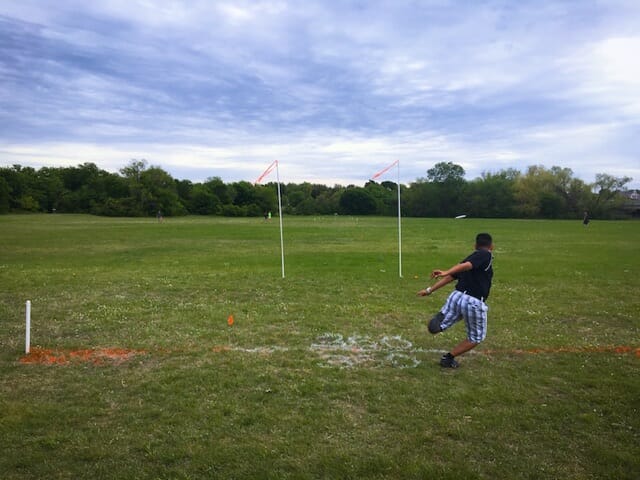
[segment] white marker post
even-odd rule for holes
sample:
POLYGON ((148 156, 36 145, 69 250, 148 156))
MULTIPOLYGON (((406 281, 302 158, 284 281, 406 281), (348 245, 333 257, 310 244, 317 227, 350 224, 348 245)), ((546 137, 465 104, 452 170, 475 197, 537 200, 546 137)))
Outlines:
POLYGON ((253 184, 258 184, 270 173, 275 169, 277 177, 277 188, 278 202, 279 214, 280 236, 281 256, 281 260, 282 278, 285 278, 284 244, 283 239, 283 216, 282 211, 281 192, 279 170, 279 163, 276 159, 263 173, 253 184))
POLYGON ((399 278, 403 278, 402 269, 402 244, 401 221, 401 196, 400 175, 400 171, 399 160, 396 160, 390 165, 384 169, 372 176, 371 180, 377 179, 394 166, 397 166, 397 199, 398 221, 398 258, 399 278))
POLYGON ((276 162, 277 187, 278 199, 279 215, 280 233, 281 255, 281 261, 282 277, 284 280, 285 276, 284 250, 283 235, 283 216, 282 211, 281 192, 279 170, 279 165, 277 159, 276 162))
POLYGON ((31 303, 28 299, 26 302, 26 326, 25 349, 25 353, 28 354, 30 353, 30 338, 31 316, 31 303))

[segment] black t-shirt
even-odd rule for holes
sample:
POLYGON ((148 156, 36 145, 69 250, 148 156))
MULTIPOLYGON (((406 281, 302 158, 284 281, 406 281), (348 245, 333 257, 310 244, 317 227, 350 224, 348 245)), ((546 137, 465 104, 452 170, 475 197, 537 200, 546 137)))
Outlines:
POLYGON ((456 286, 456 290, 467 293, 467 294, 480 299, 486 300, 489 295, 493 275, 492 262, 493 258, 491 252, 487 250, 480 249, 475 251, 460 263, 470 262, 474 267, 470 270, 453 275, 458 281, 456 286))

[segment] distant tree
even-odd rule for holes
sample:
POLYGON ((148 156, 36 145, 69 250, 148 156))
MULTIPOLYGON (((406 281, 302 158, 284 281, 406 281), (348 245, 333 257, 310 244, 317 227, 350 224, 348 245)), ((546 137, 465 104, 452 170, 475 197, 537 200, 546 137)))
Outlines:
POLYGON ((187 214, 187 212, 178 195, 176 183, 169 173, 157 166, 147 167, 147 161, 133 159, 129 164, 120 170, 128 185, 129 191, 129 197, 109 202, 108 209, 111 213, 133 216, 145 216, 154 215, 159 211, 166 216, 187 214))
POLYGON ((64 188, 70 191, 76 191, 87 185, 92 183, 99 175, 101 171, 94 163, 86 163, 73 167, 66 167, 61 169, 61 177, 63 182, 64 188))
POLYGON ((295 213, 301 215, 312 215, 320 213, 318 209, 318 203, 317 199, 310 197, 306 198, 297 204, 295 213))
MULTIPOLYGON (((255 216, 277 211, 277 184, 255 185, 248 182, 225 183, 218 177, 212 177, 201 183, 173 179, 170 174, 159 167, 147 165, 147 161, 134 159, 116 174, 99 169, 94 163, 86 163, 73 167, 35 169, 18 165, 0 168, 0 213, 27 211, 32 212, 53 211, 118 216, 154 215, 159 209, 167 216, 187 213, 236 216, 255 216)), ((401 186, 403 215, 437 217, 452 216, 462 213, 479 217, 575 218, 587 209, 593 218, 612 218, 619 214, 624 199, 622 193, 631 178, 599 173, 594 183, 589 185, 574 176, 571 169, 554 166, 548 169, 540 165, 531 166, 523 173, 511 168, 494 173, 483 173, 481 177, 467 183, 463 167, 450 162, 440 162, 427 171, 427 177, 419 179, 407 186, 401 186)), ((363 187, 304 183, 298 184, 281 184, 285 213, 305 215, 341 213, 363 215, 372 214, 395 215, 397 211, 397 186, 392 180, 379 183, 370 181, 363 187)))
POLYGON ((16 197, 17 195, 16 189, 19 189, 19 175, 17 169, 19 166, 15 165, 11 167, 0 167, 0 183, 6 184, 6 191, 3 187, 3 196, 6 195, 7 212, 15 210, 17 208, 18 202, 16 197))
POLYGON ((463 183, 464 181, 465 170, 462 166, 449 162, 439 162, 432 168, 427 171, 427 180, 436 183, 463 183))
POLYGON ((0 174, 5 180, 9 187, 9 205, 10 211, 37 211, 39 207, 38 203, 33 196, 33 185, 35 182, 36 171, 32 168, 28 167, 23 167, 19 165, 13 165, 12 167, 0 169, 0 174))
POLYGON ((525 217, 556 218, 575 218, 580 215, 593 204, 588 186, 581 180, 573 177, 572 169, 554 166, 548 169, 540 165, 529 166, 525 174, 519 176, 515 185, 516 213, 525 217))
POLYGON ((346 189, 340 198, 340 206, 342 213, 353 215, 368 215, 376 213, 376 203, 374 198, 366 189, 359 187, 352 187, 346 189))
POLYGON ((316 212, 319 214, 323 214, 325 215, 338 213, 340 210, 340 199, 346 188, 336 185, 330 188, 328 186, 327 189, 318 194, 319 195, 315 198, 316 212))
POLYGON ((563 180, 562 175, 559 179, 555 173, 540 165, 529 166, 525 174, 520 176, 515 186, 515 197, 517 201, 517 212, 524 217, 533 218, 558 218, 565 209, 565 201, 558 186, 563 180))
POLYGON ((449 162, 440 162, 427 171, 427 179, 420 179, 416 182, 416 186, 421 183, 431 183, 432 187, 423 186, 418 188, 419 192, 418 197, 423 197, 419 200, 414 198, 414 205, 426 213, 426 216, 441 217, 447 217, 459 214, 464 204, 463 199, 463 191, 466 182, 464 178, 465 172, 462 166, 449 162), (429 203, 421 206, 415 204, 416 201, 429 203))
POLYGON ((464 196, 465 204, 462 209, 468 215, 476 217, 503 218, 513 217, 514 213, 514 193, 515 183, 520 174, 517 170, 507 169, 494 174, 490 173, 483 173, 481 177, 467 184, 464 196))
POLYGON ((93 193, 90 198, 91 213, 99 215, 104 204, 110 199, 114 199, 118 200, 127 198, 129 194, 129 186, 127 180, 119 175, 100 170, 96 176, 92 180, 87 187, 89 191, 93 193))
POLYGON ((145 159, 138 160, 132 159, 129 164, 121 169, 120 173, 126 178, 134 180, 138 182, 141 180, 141 174, 146 170, 147 166, 147 160, 145 159))
POLYGON ((0 214, 7 214, 10 210, 9 197, 10 199, 10 188, 8 182, 0 175, 0 214))
POLYGON ((231 184, 235 192, 235 195, 233 199, 233 204, 237 206, 247 206, 255 203, 255 190, 254 185, 246 181, 242 181, 231 184))
POLYGON ((310 199, 313 201, 311 194, 312 187, 310 183, 305 182, 301 184, 287 184, 284 190, 284 205, 287 212, 293 214, 299 213, 299 206, 305 201, 310 199))
POLYGON ((190 214, 191 213, 202 215, 215 215, 221 213, 222 209, 222 204, 216 195, 208 188, 206 184, 197 184, 192 188, 191 197, 188 204, 190 214))
POLYGON ((437 217, 442 216, 440 205, 440 188, 438 184, 424 181, 424 179, 420 179, 410 185, 406 195, 404 195, 405 214, 410 216, 419 217, 437 217))
MULTIPOLYGON (((147 162, 145 159, 139 160, 133 159, 129 164, 121 169, 120 172, 127 180, 129 186, 130 198, 126 201, 120 203, 123 209, 123 214, 129 216, 141 216, 145 215, 145 204, 147 203, 146 192, 141 182, 142 173, 146 170, 147 162)), ((152 212, 146 212, 147 215, 152 212)))
POLYGON ((588 186, 581 180, 573 177, 573 171, 568 168, 562 168, 554 165, 550 170, 553 180, 554 192, 563 199, 561 203, 562 211, 560 216, 569 217, 581 216, 588 202, 588 186))
POLYGON ((159 167, 153 166, 139 173, 139 183, 142 193, 142 210, 145 215, 155 215, 159 210, 164 215, 169 216, 182 215, 186 213, 184 206, 180 201, 174 180, 171 175, 159 167))
POLYGON ((43 167, 36 173, 33 185, 33 191, 39 204, 39 211, 49 212, 58 211, 64 192, 64 186, 60 169, 43 167))
POLYGON ((397 215, 397 184, 390 182, 377 183, 374 181, 370 181, 365 184, 365 188, 376 201, 376 214, 383 215, 397 215))
POLYGON ((190 213, 195 213, 192 212, 190 207, 194 185, 191 181, 187 180, 181 180, 175 179, 176 191, 181 203, 186 206, 190 213))
POLYGON ((573 178, 568 186, 567 195, 568 216, 576 218, 581 218, 584 211, 590 208, 592 193, 591 195, 590 187, 583 181, 581 179, 573 178))
POLYGON ((97 203, 104 202, 107 196, 98 185, 97 180, 101 172, 95 164, 91 163, 85 163, 76 167, 68 167, 62 168, 60 174, 64 189, 64 193, 59 204, 59 212, 84 213, 90 213, 97 203))
POLYGON ((278 208, 277 197, 277 183, 270 183, 266 185, 256 185, 255 187, 254 202, 256 215, 259 216, 269 211, 276 212, 278 208))
POLYGON ((621 194, 625 187, 633 178, 627 176, 617 177, 604 173, 597 173, 595 181, 591 186, 594 196, 590 206, 590 211, 592 215, 604 218, 610 218, 614 213, 623 203, 624 199, 621 194))
POLYGON ((225 184, 220 177, 209 177, 205 183, 207 187, 220 201, 223 205, 227 204, 231 204, 235 195, 234 189, 230 186, 225 184))

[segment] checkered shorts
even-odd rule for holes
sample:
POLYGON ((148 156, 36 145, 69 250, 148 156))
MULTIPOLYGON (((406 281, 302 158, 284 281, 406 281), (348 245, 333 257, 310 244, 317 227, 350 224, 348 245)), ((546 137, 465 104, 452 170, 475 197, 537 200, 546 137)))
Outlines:
POLYGON ((441 311, 444 317, 440 325, 443 331, 447 329, 463 318, 465 321, 467 332, 467 337, 471 342, 478 343, 482 342, 486 338, 487 324, 487 317, 488 307, 483 301, 459 291, 454 290, 449 296, 441 311))

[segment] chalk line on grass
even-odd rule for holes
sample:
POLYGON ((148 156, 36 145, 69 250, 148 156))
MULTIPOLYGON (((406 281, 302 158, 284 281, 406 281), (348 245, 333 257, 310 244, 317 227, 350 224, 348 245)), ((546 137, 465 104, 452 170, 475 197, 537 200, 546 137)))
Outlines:
POLYGON ((414 347, 413 343, 399 335, 383 336, 378 339, 373 339, 367 335, 354 334, 346 337, 339 333, 327 332, 318 336, 310 346, 310 350, 319 355, 321 361, 319 365, 324 367, 331 366, 337 366, 341 368, 352 368, 360 366, 369 366, 373 367, 390 366, 397 368, 415 368, 421 364, 421 360, 417 358, 416 354, 426 352, 441 353, 441 350, 428 350, 414 347))
POLYGON ((226 345, 213 346, 212 351, 217 353, 222 352, 240 352, 244 353, 265 354, 271 354, 277 352, 284 352, 289 351, 289 347, 279 346, 261 346, 250 348, 236 346, 226 345))
MULTIPOLYGON (((245 347, 229 345, 219 345, 211 347, 209 351, 214 353, 229 352, 237 352, 254 355, 269 355, 279 352, 309 350, 317 355, 319 359, 318 365, 324 367, 354 368, 359 367, 371 367, 416 368, 422 363, 417 354, 441 354, 444 350, 415 347, 412 342, 399 335, 386 335, 375 339, 367 335, 354 334, 346 337, 338 333, 327 332, 317 336, 308 348, 301 349, 274 345, 268 346, 245 347)), ((148 350, 139 350, 119 348, 102 348, 71 350, 34 347, 29 354, 20 357, 18 361, 23 364, 65 365, 75 363, 91 363, 95 365, 118 365, 140 356, 147 356, 153 353, 148 350)), ((490 357, 494 355, 518 355, 606 353, 621 355, 631 354, 640 359, 640 346, 605 346, 559 347, 518 349, 480 349, 469 352, 470 355, 482 355, 490 357)), ((173 354, 182 353, 181 349, 159 349, 154 353, 165 354, 173 354)))

